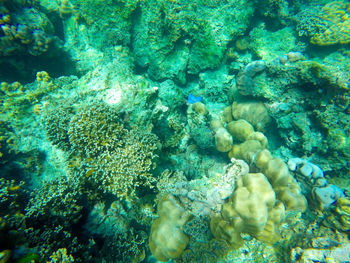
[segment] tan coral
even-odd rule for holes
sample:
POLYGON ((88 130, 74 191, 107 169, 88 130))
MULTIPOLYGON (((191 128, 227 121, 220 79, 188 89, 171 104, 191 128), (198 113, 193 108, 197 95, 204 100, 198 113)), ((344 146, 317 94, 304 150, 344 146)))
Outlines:
POLYGON ((183 232, 183 228, 185 224, 190 218, 190 214, 183 209, 176 201, 173 196, 170 195, 163 197, 158 206, 158 213, 159 217, 154 221, 151 228, 151 232, 149 240, 149 245, 152 253, 154 257, 158 260, 162 262, 166 262, 170 259, 175 259, 179 258, 186 247, 189 241, 189 237, 183 232))

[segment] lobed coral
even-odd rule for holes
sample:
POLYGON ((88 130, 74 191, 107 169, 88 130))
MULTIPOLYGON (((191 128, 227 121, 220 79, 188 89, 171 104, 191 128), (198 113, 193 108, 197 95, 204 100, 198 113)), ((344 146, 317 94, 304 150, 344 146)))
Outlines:
POLYGON ((220 214, 216 215, 211 218, 210 227, 211 231, 216 238, 225 240, 233 247, 239 247, 243 244, 242 233, 247 233, 261 240, 273 243, 279 238, 279 226, 284 218, 285 208, 283 204, 277 201, 275 193, 266 177, 260 173, 248 173, 237 178, 237 187, 232 195, 224 205, 220 214))
POLYGON ((190 218, 190 214, 185 210, 181 206, 174 198, 174 197, 170 195, 163 197, 158 206, 158 213, 159 217, 154 221, 152 225, 151 232, 149 240, 149 245, 153 255, 160 261, 164 262, 170 259, 175 259, 180 257, 187 245, 189 241, 189 237, 183 232, 184 225, 190 218))
POLYGON ((70 263, 74 262, 74 259, 72 255, 68 254, 67 253, 67 249, 65 248, 60 248, 51 255, 49 259, 48 263, 70 263))
POLYGON ((344 196, 342 197, 336 201, 335 205, 325 214, 325 219, 324 224, 331 227, 331 228, 339 230, 345 232, 349 232, 350 230, 350 199, 344 196))

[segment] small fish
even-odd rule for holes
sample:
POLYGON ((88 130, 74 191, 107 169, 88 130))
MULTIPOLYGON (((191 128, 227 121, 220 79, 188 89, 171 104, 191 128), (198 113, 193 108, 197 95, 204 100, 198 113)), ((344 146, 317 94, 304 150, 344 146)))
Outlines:
POLYGON ((200 96, 197 97, 191 94, 189 94, 187 101, 189 104, 193 104, 197 102, 200 102, 204 99, 200 96))
POLYGON ((88 177, 92 175, 92 173, 96 170, 92 169, 88 171, 87 170, 86 177, 88 177))
POLYGON ((139 142, 139 144, 143 151, 144 151, 144 148, 141 142, 139 142))

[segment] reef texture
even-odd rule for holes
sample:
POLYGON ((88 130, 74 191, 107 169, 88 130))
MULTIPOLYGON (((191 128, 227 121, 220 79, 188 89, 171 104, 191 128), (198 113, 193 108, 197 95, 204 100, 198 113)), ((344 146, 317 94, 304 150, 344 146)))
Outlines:
POLYGON ((349 166, 350 158, 350 99, 349 2, 320 0, 253 0, 193 0, 149 1, 135 0, 60 0, 56 1, 0 0, 0 262, 112 262, 267 262, 349 262, 350 200, 349 166))
POLYGON ((297 28, 299 35, 306 35, 310 37, 310 43, 321 46, 331 45, 338 44, 346 44, 350 42, 350 22, 349 18, 350 12, 350 4, 345 1, 333 1, 321 7, 315 6, 307 9, 298 14, 298 26, 297 28))

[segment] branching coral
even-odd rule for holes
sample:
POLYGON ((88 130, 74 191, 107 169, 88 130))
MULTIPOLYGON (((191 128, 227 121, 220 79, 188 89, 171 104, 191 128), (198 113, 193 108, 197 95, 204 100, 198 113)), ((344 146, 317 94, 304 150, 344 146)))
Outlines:
POLYGON ((32 197, 29 202, 26 209, 26 216, 28 220, 43 220, 44 225, 61 225, 66 227, 70 227, 71 223, 77 222, 81 215, 80 212, 82 208, 78 203, 78 183, 69 181, 65 179, 61 179, 55 181, 47 182, 39 189, 35 192, 32 193, 32 197))
POLYGON ((143 132, 134 128, 126 129, 120 121, 120 116, 117 111, 106 105, 100 104, 82 110, 72 117, 68 131, 69 141, 75 153, 82 157, 87 168, 84 174, 94 181, 103 192, 107 192, 115 194, 120 197, 129 198, 136 197, 136 189, 142 186, 151 187, 156 180, 150 172, 154 168, 155 154, 158 142, 155 135, 143 132))
POLYGON ((69 125, 71 116, 71 109, 67 107, 57 107, 45 113, 44 119, 44 123, 49 140, 54 144, 66 151, 70 149, 70 144, 68 134, 69 125))

